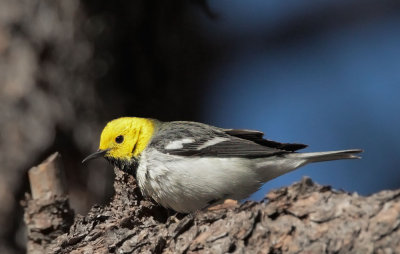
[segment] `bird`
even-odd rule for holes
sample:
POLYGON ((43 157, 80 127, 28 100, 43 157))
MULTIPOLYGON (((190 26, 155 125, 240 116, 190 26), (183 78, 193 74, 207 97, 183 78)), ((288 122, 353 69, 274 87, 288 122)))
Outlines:
POLYGON ((152 199, 160 205, 180 213, 189 213, 222 203, 227 199, 242 200, 258 190, 265 182, 310 163, 344 159, 359 159, 360 149, 339 150, 335 151, 301 153, 297 151, 308 146, 296 143, 282 143, 266 139, 263 132, 255 130, 239 129, 225 129, 197 122, 183 121, 163 122, 155 119, 135 117, 122 117, 108 122, 101 133, 99 149, 85 158, 82 163, 99 157, 103 157, 116 167, 134 176, 143 195, 152 199))

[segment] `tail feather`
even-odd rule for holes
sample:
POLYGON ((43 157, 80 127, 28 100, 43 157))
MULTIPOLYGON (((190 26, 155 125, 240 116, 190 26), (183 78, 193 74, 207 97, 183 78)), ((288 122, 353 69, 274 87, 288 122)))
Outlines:
POLYGON ((356 154, 363 152, 361 149, 352 149, 350 150, 346 150, 332 151, 322 152, 300 153, 295 152, 286 154, 280 157, 278 156, 274 159, 266 158, 260 159, 256 166, 259 170, 260 176, 265 182, 303 166, 309 163, 335 160, 348 159, 358 159, 362 158, 356 154))
POLYGON ((360 149, 351 149, 349 150, 329 151, 325 152, 321 152, 301 153, 296 153, 292 154, 293 156, 297 158, 301 158, 306 160, 306 163, 317 162, 346 159, 358 159, 362 158, 356 154, 360 153, 364 151, 360 149))

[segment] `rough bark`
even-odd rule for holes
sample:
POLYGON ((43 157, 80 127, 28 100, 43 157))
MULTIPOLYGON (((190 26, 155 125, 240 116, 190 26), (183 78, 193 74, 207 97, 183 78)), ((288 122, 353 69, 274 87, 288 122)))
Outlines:
MULTIPOLYGON (((400 190, 382 192, 366 197, 332 189, 328 186, 320 186, 307 177, 295 184, 268 193, 262 202, 246 202, 242 204, 235 204, 230 201, 229 206, 214 210, 200 211, 189 215, 175 214, 143 198, 132 176, 115 169, 115 196, 108 206, 94 206, 86 216, 77 215, 68 232, 52 238, 55 228, 49 227, 39 235, 29 229, 29 239, 32 240, 32 232, 37 237, 43 237, 43 242, 36 238, 36 243, 43 243, 48 253, 301 253, 394 253, 400 250, 400 190)), ((29 204, 26 209, 25 218, 30 218, 43 211, 29 204)), ((58 207, 59 201, 44 206, 58 207)))
POLYGON ((48 245, 59 236, 67 232, 73 221, 73 212, 69 206, 68 198, 66 195, 66 190, 64 174, 62 170, 60 155, 55 153, 38 166, 31 168, 28 173, 30 182, 32 195, 27 194, 25 199, 22 203, 25 209, 24 220, 27 226, 28 232, 27 252, 31 254, 36 254, 44 253, 48 249, 48 245))

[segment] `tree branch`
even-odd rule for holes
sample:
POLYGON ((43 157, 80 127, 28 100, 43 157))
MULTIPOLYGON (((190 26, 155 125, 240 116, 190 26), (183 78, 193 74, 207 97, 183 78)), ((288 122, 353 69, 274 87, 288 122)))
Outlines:
POLYGON ((190 215, 179 214, 170 216, 171 212, 164 209, 142 197, 133 177, 115 169, 116 178, 114 185, 116 193, 110 204, 106 206, 94 206, 86 216, 76 216, 75 221, 68 233, 59 236, 46 247, 49 253, 219 253, 297 253, 301 252, 314 253, 382 253, 400 248, 400 190, 392 191, 383 191, 368 197, 334 190, 327 186, 320 186, 307 177, 295 184, 270 192, 263 202, 246 202, 242 204, 231 204, 230 207, 217 210, 200 211, 190 215))
POLYGON ((27 253, 45 253, 48 245, 59 236, 67 232, 73 221, 73 212, 69 207, 68 199, 66 195, 66 189, 64 175, 61 165, 61 157, 58 153, 54 153, 41 164, 36 167, 31 168, 28 173, 31 188, 32 198, 28 193, 22 204, 25 210, 24 219, 28 229, 28 234, 27 253))

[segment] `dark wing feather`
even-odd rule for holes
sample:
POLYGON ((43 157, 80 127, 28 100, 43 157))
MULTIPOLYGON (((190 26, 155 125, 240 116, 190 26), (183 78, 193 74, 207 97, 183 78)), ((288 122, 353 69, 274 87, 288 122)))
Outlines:
POLYGON ((272 148, 275 148, 287 151, 296 151, 307 147, 308 146, 304 144, 292 143, 282 143, 266 139, 263 138, 264 133, 259 131, 254 130, 236 129, 227 129, 223 130, 229 135, 240 138, 252 141, 260 145, 272 148))
POLYGON ((184 156, 221 157, 234 157, 255 158, 266 157, 280 154, 287 153, 291 150, 280 149, 276 146, 268 146, 255 141, 256 140, 256 135, 260 136, 259 139, 263 140, 261 132, 253 132, 252 136, 247 130, 242 133, 242 137, 229 134, 229 131, 199 123, 193 122, 169 122, 161 125, 157 133, 153 138, 149 146, 157 149, 165 153, 184 156), (182 143, 179 148, 173 149, 168 149, 168 143, 181 140, 184 139, 192 139, 192 142, 182 143), (218 139, 222 141, 211 144, 206 142, 218 139))
POLYGON ((287 151, 262 146, 257 144, 253 142, 233 137, 225 141, 200 149, 197 148, 202 146, 205 142, 198 142, 190 144, 184 144, 183 149, 170 150, 166 152, 177 155, 190 156, 200 156, 207 157, 205 156, 218 157, 232 157, 255 158, 266 157, 283 153, 287 153, 287 151))

